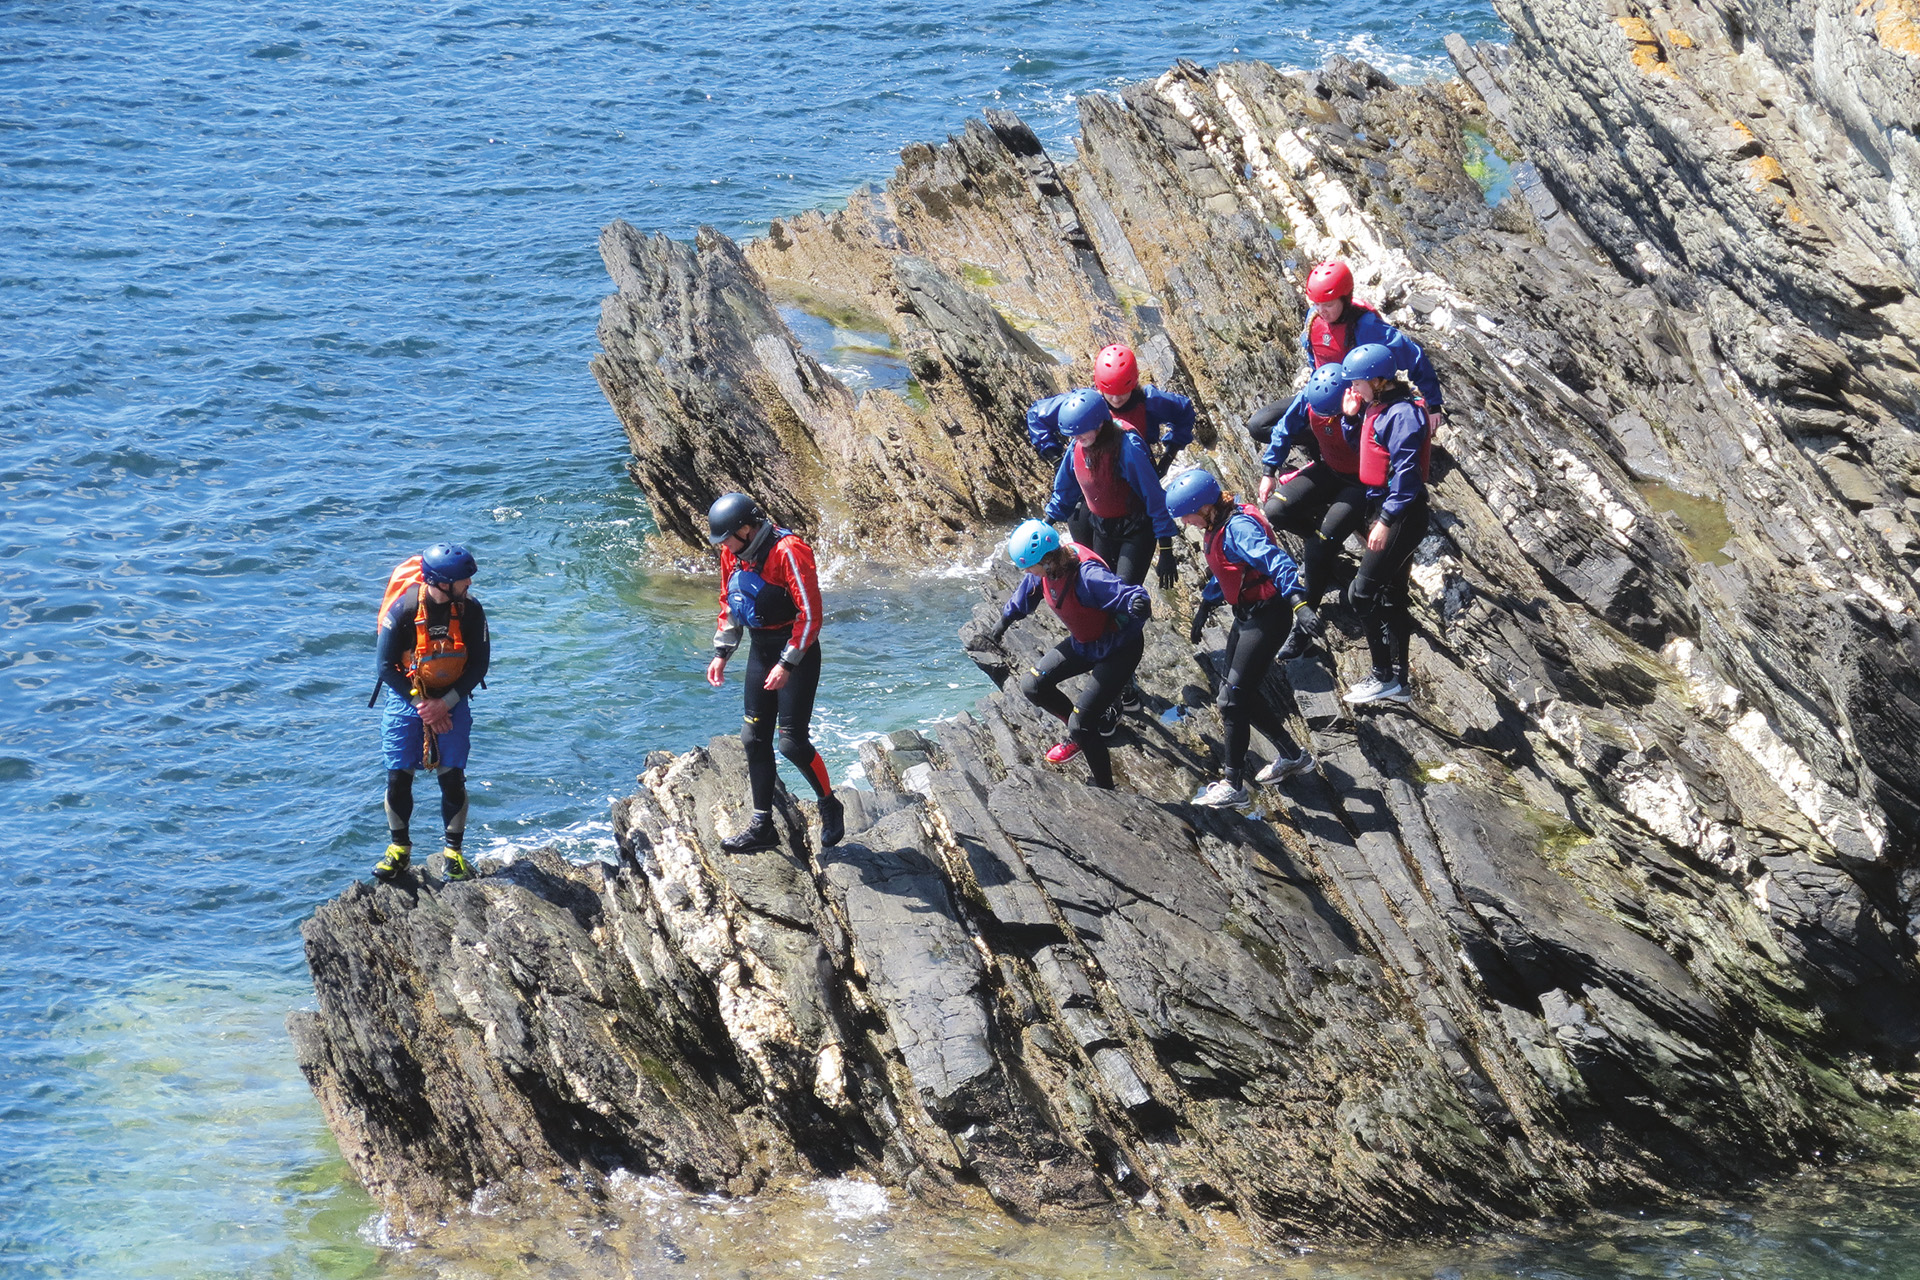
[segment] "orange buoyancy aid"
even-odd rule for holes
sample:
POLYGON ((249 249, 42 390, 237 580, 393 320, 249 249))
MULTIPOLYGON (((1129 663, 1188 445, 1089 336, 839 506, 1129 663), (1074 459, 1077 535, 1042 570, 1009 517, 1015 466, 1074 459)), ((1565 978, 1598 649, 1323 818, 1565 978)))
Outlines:
POLYGON ((1123 443, 1118 443, 1098 460, 1088 458, 1087 437, 1075 439, 1072 456, 1072 467, 1090 513, 1103 518, 1115 518, 1141 514, 1145 511, 1144 501, 1131 487, 1121 470, 1120 461, 1123 443))
POLYGON ((461 622, 465 602, 455 599, 450 602, 445 636, 432 636, 428 623, 428 598, 423 584, 415 616, 415 644, 403 670, 417 692, 425 696, 439 696, 452 687, 464 672, 468 653, 462 633, 461 622))
POLYGON ((1091 643, 1118 629, 1120 624, 1113 614, 1087 605, 1080 600, 1077 591, 1081 566, 1090 563, 1107 568, 1105 561, 1091 549, 1077 544, 1069 544, 1078 557, 1078 562, 1072 571, 1058 579, 1043 575, 1042 586, 1047 603, 1066 626, 1072 639, 1082 643, 1091 643))
POLYGON ((1368 406, 1360 431, 1358 480, 1370 488, 1386 487, 1390 475, 1391 461, 1389 450, 1377 439, 1376 424, 1382 413, 1394 404, 1406 403, 1414 405, 1414 410, 1422 415, 1422 439, 1418 463, 1419 476, 1423 483, 1429 479, 1432 444, 1432 430, 1425 422, 1423 408, 1419 402, 1410 400, 1395 400, 1385 404, 1376 402, 1368 406))
MULTIPOLYGON (((1259 568, 1243 564, 1226 555, 1225 544, 1226 526, 1232 518, 1231 514, 1208 533, 1204 545, 1206 561, 1228 605, 1256 604, 1271 598, 1278 590, 1277 585, 1259 568)), ((1270 540, 1275 540, 1272 527, 1259 507, 1252 504, 1240 503, 1236 509, 1256 521, 1270 540)))
POLYGON ((1357 477, 1360 464, 1359 455, 1347 441, 1339 419, 1320 414, 1308 409, 1308 422, 1317 444, 1321 461, 1336 473, 1349 479, 1357 477))
POLYGON ((1342 362, 1353 346, 1353 336, 1362 313, 1373 313, 1375 309, 1349 298, 1340 322, 1330 322, 1317 312, 1311 319, 1308 335, 1315 367, 1342 362))

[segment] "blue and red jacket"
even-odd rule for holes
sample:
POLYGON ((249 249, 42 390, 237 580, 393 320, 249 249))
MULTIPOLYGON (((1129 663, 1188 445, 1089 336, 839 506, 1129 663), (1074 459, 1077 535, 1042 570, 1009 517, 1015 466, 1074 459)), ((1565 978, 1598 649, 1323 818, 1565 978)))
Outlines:
POLYGON ((1361 458, 1360 481, 1367 485, 1369 497, 1381 503, 1374 518, 1390 527, 1397 525, 1408 507, 1426 494, 1431 454, 1431 435, 1423 408, 1411 399, 1396 399, 1389 402, 1369 404, 1361 416, 1342 420, 1346 436, 1361 458))
POLYGON ((1146 445, 1136 433, 1120 431, 1118 448, 1108 457, 1105 469, 1091 464, 1086 458, 1085 444, 1091 435, 1079 437, 1059 461, 1053 491, 1044 513, 1049 521, 1063 520, 1084 501, 1092 514, 1106 519, 1142 514, 1150 517, 1155 538, 1173 538, 1178 527, 1166 510, 1164 493, 1146 445), (1082 472, 1086 472, 1090 485, 1082 480, 1082 472))
POLYGON ((1120 580, 1091 550, 1067 543, 1079 556, 1080 564, 1061 579, 1051 579, 1037 573, 1026 573, 1001 613, 1003 621, 1010 623, 1031 614, 1044 599, 1069 628, 1068 645, 1075 654, 1094 662, 1106 657, 1118 644, 1141 631, 1145 621, 1130 614, 1127 606, 1135 596, 1146 597, 1145 588, 1120 580))
POLYGON ((1206 557, 1213 574, 1202 589, 1202 602, 1236 605, 1259 603, 1275 595, 1288 596, 1301 590, 1296 563, 1274 540, 1271 530, 1256 508, 1242 504, 1221 525, 1209 530, 1205 540, 1206 557))
POLYGON ((1313 316, 1301 336, 1302 347, 1312 368, 1341 359, 1355 347, 1378 343, 1393 352, 1396 370, 1412 382, 1429 410, 1440 413, 1443 408, 1441 389, 1431 362, 1420 345, 1386 321, 1370 307, 1349 300, 1340 322, 1330 324, 1318 315, 1313 316))
POLYGON ((1303 390, 1297 394, 1271 432, 1268 445, 1262 456, 1263 466, 1268 474, 1277 474, 1283 469, 1291 449, 1297 445, 1310 447, 1330 469, 1350 479, 1358 476, 1358 456, 1347 442, 1339 419, 1318 414, 1311 409, 1306 394, 1303 390))
MULTIPOLYGON (((1137 387, 1125 406, 1112 412, 1114 418, 1124 429, 1138 434, 1151 446, 1164 447, 1169 453, 1177 451, 1193 439, 1195 411, 1191 399, 1150 386, 1137 387)), ((1061 456, 1067 444, 1057 425, 1059 412, 1071 392, 1042 398, 1027 410, 1027 429, 1030 441, 1042 458, 1051 461, 1061 456)))

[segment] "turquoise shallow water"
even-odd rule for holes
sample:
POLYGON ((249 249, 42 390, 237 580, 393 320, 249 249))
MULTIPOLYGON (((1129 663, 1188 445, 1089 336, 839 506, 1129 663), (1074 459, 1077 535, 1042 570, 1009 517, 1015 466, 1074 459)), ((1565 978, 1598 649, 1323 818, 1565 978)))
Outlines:
MULTIPOLYGON (((287 1050, 280 1018, 307 995, 297 922, 364 870, 382 843, 374 714, 365 710, 373 604, 387 568, 426 541, 455 536, 475 548, 496 633, 496 676, 478 704, 472 845, 485 853, 556 840, 581 857, 607 847, 606 807, 651 748, 680 748, 737 724, 737 685, 714 695, 698 680, 710 629, 710 584, 649 569, 638 556, 649 518, 623 471, 623 440, 587 369, 604 278, 594 238, 613 216, 683 235, 706 222, 738 235, 887 175, 899 144, 945 134, 986 104, 1019 109, 1054 146, 1069 143, 1074 96, 1159 71, 1175 57, 1257 56, 1300 67, 1331 51, 1366 54, 1403 76, 1434 71, 1444 32, 1495 33, 1485 4, 1268 3, 698 4, 671 11, 631 6, 158 3, 10 6, 0 18, 0 846, 7 914, 0 935, 0 1274, 120 1276, 329 1275, 434 1269, 421 1253, 380 1249, 287 1050)), ((977 696, 979 680, 949 640, 969 602, 963 565, 880 579, 843 564, 832 572, 820 738, 841 771, 860 735, 935 716, 977 696)), ((1016 1274, 1042 1245, 1009 1236, 1002 1267, 962 1250, 940 1226, 901 1229, 932 1274, 1016 1274)), ((851 336, 809 325, 854 382, 899 376, 851 336)), ((854 1275, 862 1229, 802 1231, 820 1265, 854 1275)))

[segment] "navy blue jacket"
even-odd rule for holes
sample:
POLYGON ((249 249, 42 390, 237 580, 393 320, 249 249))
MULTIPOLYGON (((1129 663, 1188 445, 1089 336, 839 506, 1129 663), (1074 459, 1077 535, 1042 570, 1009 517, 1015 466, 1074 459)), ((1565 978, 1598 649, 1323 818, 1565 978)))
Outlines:
MULTIPOLYGON (((1352 345, 1378 344, 1386 347, 1393 353, 1396 370, 1407 377, 1418 390, 1430 411, 1439 412, 1443 409, 1441 390, 1434 370, 1422 347, 1374 312, 1363 310, 1353 328, 1352 345)), ((1314 366, 1310 321, 1300 337, 1310 368, 1314 366)))
MULTIPOLYGON (((1150 386, 1136 388, 1135 395, 1144 398, 1147 427, 1146 442, 1174 453, 1193 439, 1195 408, 1188 398, 1150 386)), ((1042 458, 1053 460, 1067 445, 1058 425, 1058 413, 1071 392, 1043 398, 1031 405, 1027 413, 1027 429, 1030 441, 1042 458)))
MULTIPOLYGON (((1257 570, 1273 581, 1281 597, 1301 591, 1296 565, 1292 558, 1271 539, 1259 522, 1244 512, 1236 510, 1228 517, 1223 539, 1222 551, 1229 559, 1257 570)), ((1224 604, 1224 596, 1216 576, 1210 576, 1202 590, 1201 601, 1212 604, 1224 604)))
MULTIPOLYGON (((1128 605, 1134 597, 1148 597, 1145 588, 1128 583, 1100 565, 1081 562, 1075 589, 1076 598, 1084 605, 1113 614, 1119 627, 1094 642, 1083 643, 1069 636, 1065 642, 1073 652, 1091 661, 1099 661, 1121 642, 1143 629, 1144 621, 1128 612, 1128 605)), ((1002 621, 1011 622, 1027 616, 1045 603, 1043 579, 1040 574, 1026 573, 1002 612, 1002 621)))
MULTIPOLYGON (((1389 455, 1387 485, 1368 487, 1368 497, 1381 503, 1375 518, 1391 527, 1397 525, 1407 507, 1426 493, 1427 483, 1420 473, 1420 456, 1427 439, 1428 425, 1420 406, 1411 400, 1400 400, 1384 408, 1375 422, 1375 436, 1385 445, 1389 455)), ((1342 419, 1343 434, 1357 451, 1361 442, 1362 418, 1357 416, 1342 419)))
MULTIPOLYGON (((1145 444, 1136 433, 1121 431, 1120 474, 1140 498, 1151 521, 1155 538, 1173 538, 1179 529, 1166 509, 1164 492, 1145 444)), ((1062 521, 1077 508, 1083 499, 1082 487, 1072 465, 1072 453, 1070 449, 1060 457, 1051 498, 1044 510, 1048 521, 1062 521)))

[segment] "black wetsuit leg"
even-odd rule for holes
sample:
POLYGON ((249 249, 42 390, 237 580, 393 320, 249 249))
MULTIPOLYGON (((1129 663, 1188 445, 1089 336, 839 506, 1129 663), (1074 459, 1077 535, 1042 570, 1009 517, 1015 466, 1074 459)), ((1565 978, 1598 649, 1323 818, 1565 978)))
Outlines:
POLYGON ((1293 400, 1289 397, 1271 402, 1254 411, 1246 421, 1247 433, 1254 443, 1263 447, 1271 443, 1272 430, 1284 415, 1293 400))
POLYGON ((391 843, 410 847, 410 820, 414 808, 413 785, 414 772, 410 770, 392 769, 387 772, 385 804, 389 825, 391 843))
POLYGON ((1371 506, 1364 487, 1352 482, 1343 482, 1328 505, 1317 532, 1307 537, 1303 561, 1303 584, 1308 604, 1317 607, 1327 587, 1333 565, 1341 553, 1347 538, 1370 519, 1371 506))
POLYGON ((1382 549, 1365 553, 1349 592, 1349 600, 1366 625, 1374 676, 1382 680, 1396 679, 1404 683, 1408 676, 1408 653, 1412 628, 1409 594, 1411 562, 1428 529, 1430 504, 1424 495, 1407 508, 1382 549))
POLYGON ((745 683, 742 743, 746 750, 752 803, 756 811, 771 811, 777 775, 775 752, 777 726, 779 750, 804 772, 817 794, 828 794, 825 765, 810 742, 810 722, 821 672, 821 651, 817 641, 791 670, 786 684, 776 692, 764 689, 764 682, 792 637, 791 627, 772 629, 750 629, 749 652, 743 678, 745 683))
POLYGON ((1143 585, 1152 566, 1156 545, 1151 523, 1146 515, 1111 518, 1092 517, 1092 547, 1115 575, 1132 585, 1143 585))
MULTIPOLYGON (((1292 625, 1292 607, 1283 597, 1275 596, 1240 616, 1238 612, 1225 649, 1225 670, 1217 701, 1226 731, 1225 777, 1230 784, 1240 786, 1245 755, 1250 741, 1252 712, 1261 685, 1292 625)), ((1297 754, 1290 737, 1277 744, 1290 756, 1297 754)))
POLYGON ((1091 771, 1093 785, 1109 790, 1113 786, 1110 755, 1097 726, 1131 682, 1144 650, 1144 632, 1136 632, 1099 660, 1090 660, 1074 652, 1064 640, 1040 659, 1021 683, 1022 694, 1035 705, 1066 722, 1070 738, 1081 747, 1091 771), (1090 672, 1093 679, 1076 705, 1058 687, 1063 681, 1090 672))
POLYGON ((468 808, 468 793, 463 769, 446 768, 439 771, 445 846, 457 851, 462 848, 468 808))
POLYGON ((1347 482, 1323 462, 1316 461, 1301 470, 1290 480, 1276 489, 1262 505, 1262 511, 1275 529, 1289 532, 1306 539, 1310 537, 1323 518, 1330 503, 1347 482))
POLYGON ((1093 546, 1094 533, 1091 515, 1084 502, 1080 502, 1066 518, 1069 535, 1075 543, 1085 546, 1093 546))

